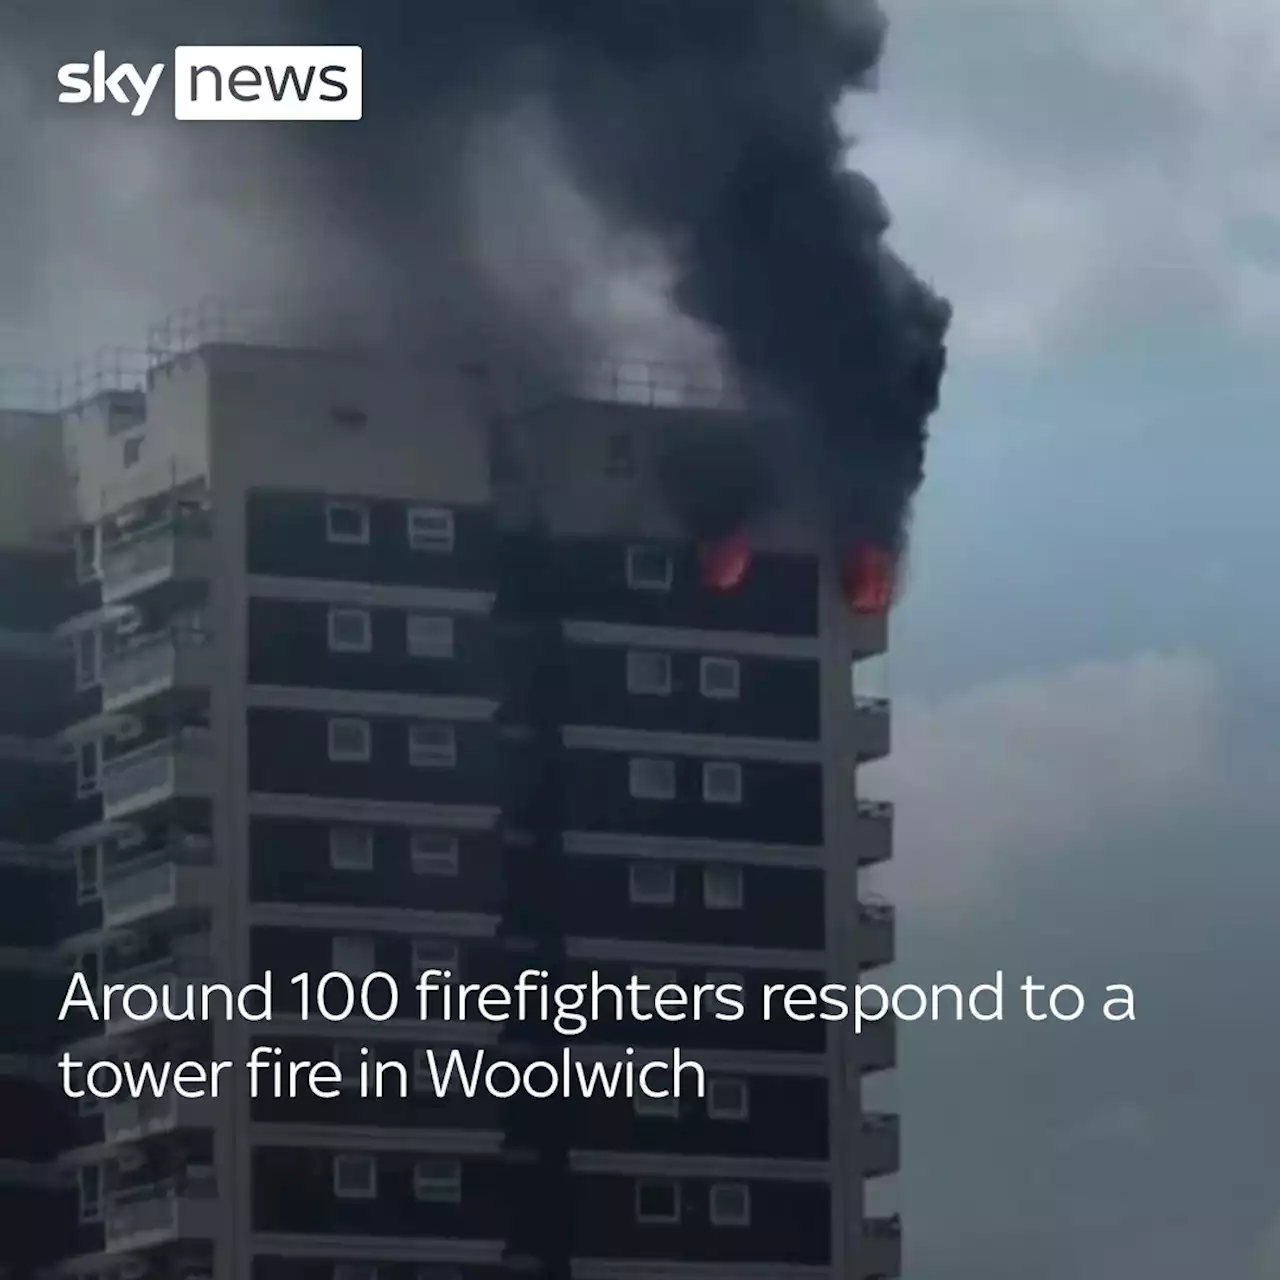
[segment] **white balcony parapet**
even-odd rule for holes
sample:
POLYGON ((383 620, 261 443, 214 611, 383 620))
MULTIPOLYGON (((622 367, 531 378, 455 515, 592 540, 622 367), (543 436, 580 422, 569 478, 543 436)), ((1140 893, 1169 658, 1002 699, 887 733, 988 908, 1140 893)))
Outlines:
POLYGON ((189 654, 202 654, 207 648, 210 634, 200 626, 179 626, 136 638, 122 648, 103 656, 101 679, 104 711, 115 711, 154 692, 175 686, 181 680, 183 660, 189 654))
POLYGON ((134 1142, 148 1136, 171 1131, 184 1124, 207 1125, 212 1123, 211 1102, 206 1099, 183 1099, 174 1091, 160 1098, 146 1097, 109 1102, 103 1106, 104 1134, 107 1142, 120 1143, 134 1142))
POLYGON ((202 562, 196 558, 208 545, 208 518, 202 513, 192 512, 180 515, 171 515, 116 542, 105 545, 101 551, 100 566, 103 604, 110 604, 186 572, 197 573, 202 562))
POLYGON ((105 871, 102 892, 103 925, 108 928, 117 928, 143 918, 187 906, 199 906, 208 899, 211 882, 212 846, 192 846, 173 845, 105 871))
POLYGON ((105 1247, 112 1252, 131 1250, 188 1234, 199 1237, 212 1234, 213 1224, 212 1208, 216 1195, 216 1189, 211 1177, 184 1177, 116 1191, 107 1198, 104 1215, 105 1247))
POLYGON ((208 785, 207 767, 210 755, 210 739, 208 729, 190 725, 174 735, 154 741, 137 750, 107 761, 102 768, 101 787, 105 817, 109 820, 120 818, 179 792, 197 792, 208 785))

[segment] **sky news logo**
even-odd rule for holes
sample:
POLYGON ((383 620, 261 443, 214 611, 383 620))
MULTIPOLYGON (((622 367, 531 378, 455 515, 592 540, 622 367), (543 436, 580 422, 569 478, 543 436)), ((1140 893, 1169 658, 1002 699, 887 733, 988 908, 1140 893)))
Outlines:
MULTIPOLYGON (((175 119, 215 121, 353 120, 362 119, 362 49, 357 46, 181 46, 173 52, 173 107, 175 119)), ((148 110, 168 68, 163 62, 142 70, 131 62, 109 66, 106 52, 99 49, 88 63, 67 63, 58 68, 59 102, 70 105, 114 103, 129 107, 131 116, 140 117, 148 110)))

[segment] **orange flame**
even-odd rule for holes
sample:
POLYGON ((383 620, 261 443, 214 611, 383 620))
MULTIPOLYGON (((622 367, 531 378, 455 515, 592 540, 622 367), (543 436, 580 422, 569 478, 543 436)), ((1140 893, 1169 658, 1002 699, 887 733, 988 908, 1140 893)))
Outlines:
POLYGON ((752 555, 750 544, 744 534, 736 533, 724 538, 699 544, 698 555, 701 581, 704 586, 717 591, 726 592, 736 589, 743 581, 750 566, 752 555))

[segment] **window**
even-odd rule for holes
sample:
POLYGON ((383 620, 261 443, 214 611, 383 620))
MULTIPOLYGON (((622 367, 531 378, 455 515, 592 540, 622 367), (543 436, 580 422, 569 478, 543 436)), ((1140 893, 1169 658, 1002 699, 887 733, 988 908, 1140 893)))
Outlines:
POLYGON ((639 799, 672 800, 676 792, 675 763, 670 759, 634 758, 629 761, 629 788, 631 797, 639 799))
POLYGON ((347 1199, 375 1199, 377 1194, 377 1161, 371 1156, 343 1154, 333 1157, 333 1186, 335 1196, 347 1199))
POLYGON ((417 722, 409 726, 409 764, 415 768, 452 768, 456 763, 456 736, 453 724, 438 722, 417 722))
POLYGON ((667 1097, 649 1097, 638 1091, 633 1097, 635 1115, 649 1118, 678 1119, 680 1112, 679 1099, 675 1096, 673 1091, 669 1091, 667 1097))
POLYGON ((333 718, 328 721, 328 755, 332 762, 369 762, 372 753, 371 726, 367 720, 353 718, 333 718))
POLYGON ((742 800, 742 766, 734 762, 712 761, 704 763, 702 777, 703 798, 706 802, 718 804, 740 804, 742 800))
POLYGON ((338 1067, 341 1074, 341 1088, 352 1089, 358 1090, 360 1083, 362 1061, 361 1046, 351 1042, 340 1042, 334 1045, 332 1062, 338 1067))
POLYGON ((638 545, 629 547, 626 553, 626 574, 628 586, 633 589, 643 590, 670 591, 673 579, 673 567, 670 555, 660 547, 638 545))
POLYGON ((331 828, 329 834, 329 857, 331 867, 336 870, 353 871, 371 871, 374 865, 374 834, 371 829, 359 827, 341 826, 331 828))
POLYGON ((629 871, 629 901, 636 905, 673 905, 675 900, 675 870, 673 866, 659 862, 644 861, 631 864, 629 871))
POLYGON ((102 1216, 102 1175, 101 1166, 94 1164, 88 1164, 80 1167, 77 1174, 79 1198, 79 1218, 82 1223, 99 1222, 102 1216))
POLYGON ((445 553, 453 551, 455 536, 454 515, 451 510, 425 506, 412 506, 407 511, 407 530, 409 546, 414 551, 445 553))
POLYGON ((409 656, 420 658, 448 659, 454 657, 454 621, 451 617, 420 614, 408 614, 406 621, 406 649, 409 656))
POLYGON ((462 1172, 460 1160, 447 1158, 429 1158, 416 1161, 413 1172, 414 1197, 421 1202, 446 1203, 459 1203, 462 1197, 462 1172))
POLYGON ((371 1263, 334 1263, 333 1280, 378 1280, 378 1267, 371 1263))
POLYGON ((670 969, 637 969, 633 975, 638 983, 635 1007, 638 1012, 652 1015, 656 1006, 657 995, 663 987, 677 984, 677 973, 670 969))
POLYGON ((79 744, 76 749, 75 757, 76 767, 76 795, 82 798, 96 793, 99 789, 101 766, 101 743, 94 739, 79 744))
POLYGON ((412 943, 412 973, 415 983, 424 971, 435 969, 447 972, 456 980, 460 964, 459 950, 456 944, 450 940, 437 938, 415 938, 412 943))
POLYGON ((364 503, 350 502, 329 502, 326 507, 326 536, 329 543, 359 545, 367 545, 370 540, 370 519, 368 507, 364 503))
POLYGON ((740 664, 736 659, 717 657, 703 657, 700 662, 699 683, 702 696, 710 699, 727 700, 736 700, 740 694, 740 664))
POLYGON ((371 616, 367 610, 347 607, 331 607, 328 614, 328 648, 335 652, 370 652, 372 648, 372 631, 371 616))
POLYGON ((672 670, 670 654, 648 651, 632 650, 627 653, 626 670, 626 684, 628 693, 640 695, 668 696, 672 691, 672 670))
POLYGON ((100 531, 97 524, 77 531, 75 538, 75 563, 77 580, 82 583, 88 582, 97 576, 99 569, 100 531))
POLYGON ((459 841, 457 836, 450 833, 425 830, 414 830, 410 836, 410 863, 412 872, 417 875, 448 876, 456 875, 459 870, 459 841))
POLYGON ((101 657, 102 649, 100 633, 95 627, 76 633, 73 643, 76 691, 82 691, 97 684, 101 676, 101 657))
POLYGON ((354 978, 364 977, 376 970, 376 946, 373 938, 361 935, 340 935, 333 938, 331 950, 332 969, 354 978))
POLYGON ((727 865, 705 867, 703 871, 703 904, 709 910, 734 910, 742 908, 744 899, 744 878, 742 868, 727 865))
POLYGON ((78 848, 75 853, 76 895, 77 902, 82 903, 94 900, 99 896, 101 884, 101 847, 95 844, 78 848))
POLYGON ((715 1226, 744 1227, 750 1225, 750 1195, 748 1185, 740 1183, 714 1183, 710 1190, 710 1222, 715 1226))
POLYGON ((129 468, 135 465, 140 459, 144 437, 140 435, 123 439, 122 446, 122 460, 124 468, 129 468))
POLYGON ((749 1091, 746 1081, 728 1078, 712 1078, 709 1084, 707 1099, 708 1115, 714 1120, 745 1120, 749 1113, 749 1091))
POLYGON ((680 1185, 673 1180, 642 1179, 636 1183, 635 1212, 637 1221, 643 1223, 677 1223, 681 1215, 680 1185))

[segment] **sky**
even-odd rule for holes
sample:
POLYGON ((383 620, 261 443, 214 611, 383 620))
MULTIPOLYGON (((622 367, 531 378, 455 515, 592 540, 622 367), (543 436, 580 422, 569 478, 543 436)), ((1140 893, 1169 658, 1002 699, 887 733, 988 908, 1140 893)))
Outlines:
POLYGON ((1280 1202, 1273 1145, 1280 1109, 1267 1069, 1280 1044, 1272 1009, 1280 759, 1274 727, 1280 696, 1270 641, 1280 617, 1273 565, 1280 529, 1274 491, 1280 302, 1280 9, 1231 0, 896 0, 879 96, 847 105, 863 164, 896 212, 895 242, 956 304, 952 362, 917 514, 909 593, 894 620, 889 676, 896 701, 894 755, 864 787, 899 801, 897 857, 882 887, 900 901, 899 981, 1019 981, 1028 974, 1097 992, 1113 981, 1135 987, 1136 1021, 1107 1024, 1092 1007, 1075 1023, 917 1024, 905 1038, 893 1095, 904 1108, 904 1168, 891 1191, 907 1214, 907 1271, 918 1280, 1195 1280, 1280 1278, 1280 1202))
MULTIPOLYGON (((1280 1132, 1280 1101, 1265 1069, 1280 1048, 1271 989, 1280 807, 1280 691, 1270 642, 1280 618, 1273 566, 1280 530, 1274 487, 1280 310, 1280 6, 1245 0, 887 0, 892 30, 878 94, 846 103, 844 122, 860 139, 853 158, 880 184, 895 215, 894 244, 956 305, 951 360, 916 515, 907 594, 893 621, 889 684, 895 699, 894 755, 863 786, 898 801, 898 857, 877 886, 900 902, 898 981, 987 982, 995 972, 1079 984, 1094 998, 1111 981, 1134 986, 1136 1021, 1108 1025, 1093 1007, 1075 1024, 916 1025, 902 1039, 902 1068, 884 1092, 904 1109, 904 1172, 875 1196, 903 1213, 912 1280, 1280 1280, 1280 1187, 1271 1135, 1280 1132)), ((274 163, 242 137, 243 196, 228 203, 198 200, 177 134, 41 115, 23 138, 0 132, 0 162, 33 182, 0 213, 0 359, 21 362, 139 338, 148 322, 204 291, 210 261, 232 288, 274 270, 284 279, 343 259, 325 222, 252 202, 253 177, 274 163)), ((589 214, 563 198, 528 214, 570 229, 575 254, 595 241, 589 214)), ((0 73, 0 106, 20 102, 31 86, 0 73)))

